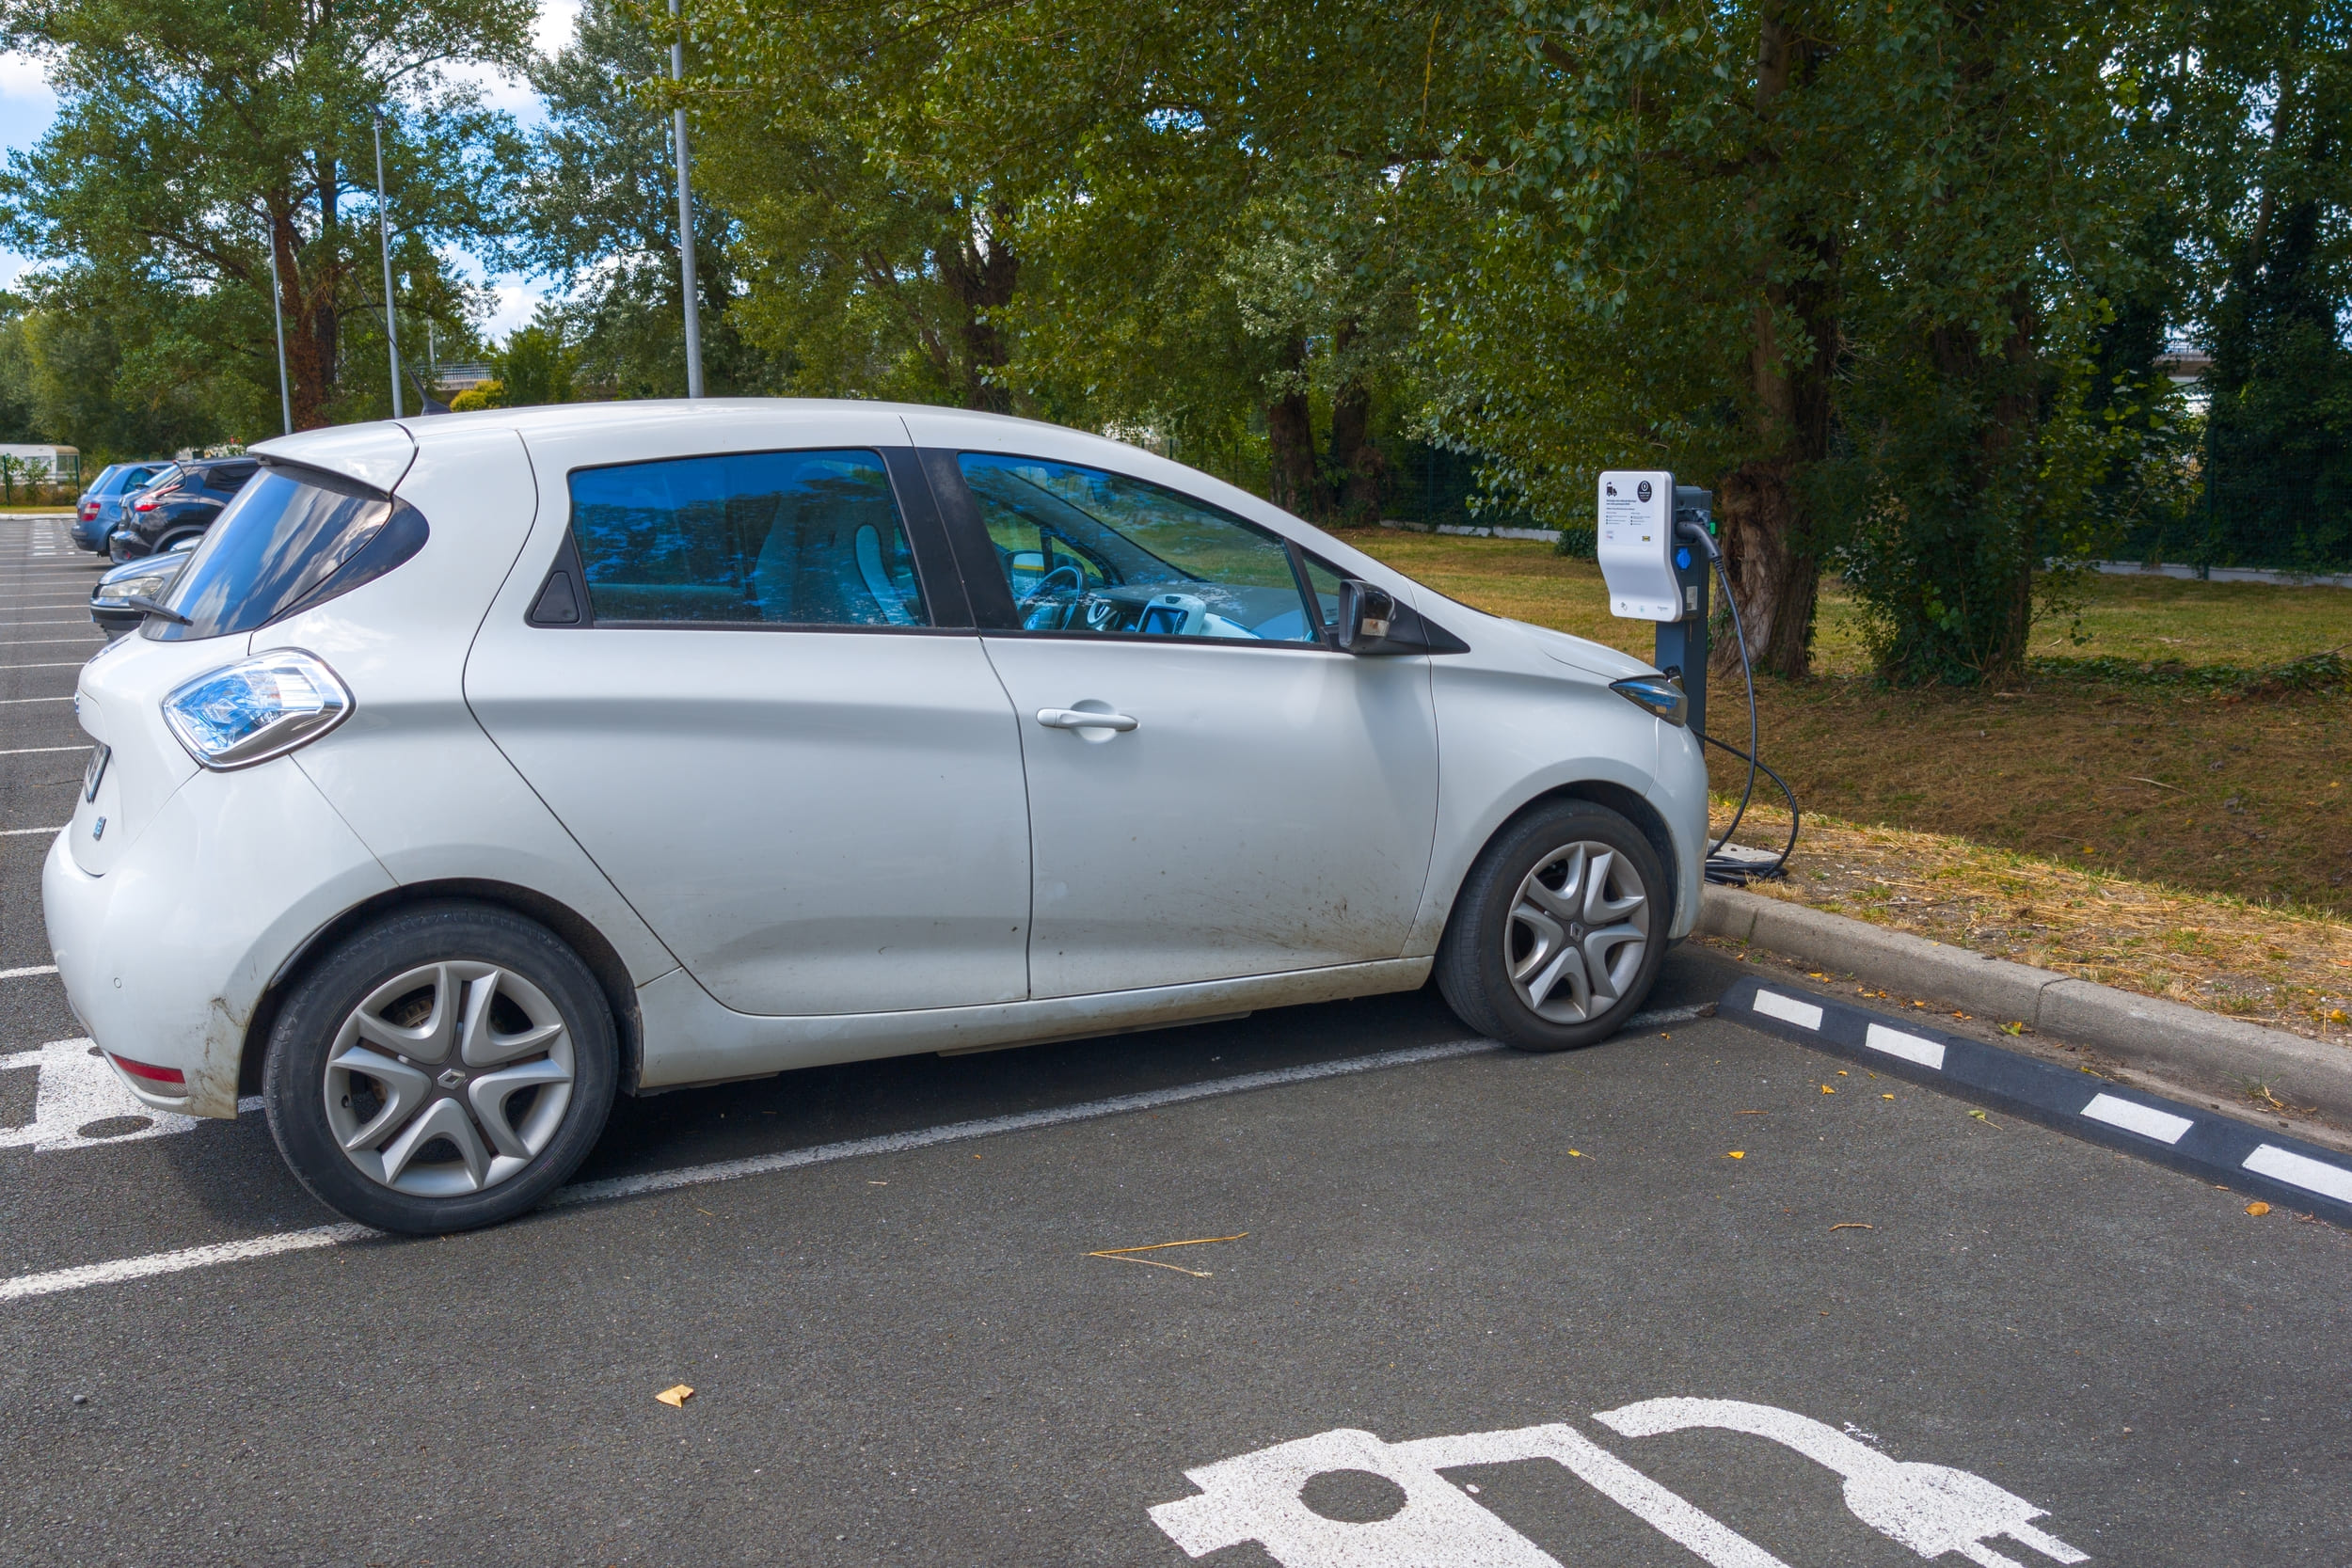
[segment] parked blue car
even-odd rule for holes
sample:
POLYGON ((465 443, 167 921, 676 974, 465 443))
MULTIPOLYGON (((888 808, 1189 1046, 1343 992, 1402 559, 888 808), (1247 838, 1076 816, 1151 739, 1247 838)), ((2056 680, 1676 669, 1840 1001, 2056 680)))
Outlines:
POLYGON ((167 474, 176 465, 169 460, 151 460, 140 462, 112 464, 103 470, 78 499, 71 533, 76 546, 102 555, 109 554, 109 536, 124 519, 125 498, 167 474))

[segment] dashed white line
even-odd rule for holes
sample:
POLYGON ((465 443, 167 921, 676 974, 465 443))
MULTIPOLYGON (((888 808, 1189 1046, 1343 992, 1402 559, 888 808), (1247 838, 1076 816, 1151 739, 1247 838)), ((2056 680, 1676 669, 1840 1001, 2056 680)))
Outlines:
POLYGON ((1754 1011, 1784 1020, 1808 1029, 1819 1030, 1823 1017, 1822 1007, 1768 990, 1760 990, 1756 992, 1752 1006, 1754 1011))
POLYGON ((1947 1050, 1942 1043, 1874 1023, 1867 1025, 1866 1043, 1871 1049, 1941 1071, 1947 1050))
POLYGON ((2176 1144, 2195 1125, 2192 1119, 2167 1113, 2105 1093, 2099 1093, 2079 1113, 2085 1117, 2126 1130, 2169 1145, 2176 1144))
POLYGON ((2265 1143, 2245 1160, 2242 1168, 2346 1203, 2352 1203, 2352 1172, 2265 1143))

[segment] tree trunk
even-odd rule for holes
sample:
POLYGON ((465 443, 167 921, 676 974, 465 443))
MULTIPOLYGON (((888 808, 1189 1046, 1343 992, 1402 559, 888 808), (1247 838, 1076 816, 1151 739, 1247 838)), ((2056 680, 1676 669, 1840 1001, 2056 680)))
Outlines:
POLYGON ((1350 522, 1376 522, 1385 461, 1367 437, 1371 410, 1371 389, 1361 382, 1351 380, 1340 389, 1333 402, 1331 429, 1327 451, 1333 477, 1325 487, 1325 503, 1350 522))
MULTIPOLYGON (((1760 277, 1753 313, 1750 372, 1761 454, 1719 482, 1725 572, 1743 624, 1750 657, 1758 670, 1794 679, 1807 674, 1820 565, 1802 482, 1805 469, 1827 456, 1830 428, 1830 373, 1837 345, 1835 277, 1839 257, 1833 241, 1799 231, 1783 237, 1789 250, 1814 258, 1813 275, 1789 283, 1760 277), (1804 341, 1785 341, 1781 324, 1791 315, 1804 341)), ((1755 101, 1759 120, 1769 121, 1773 104, 1791 84, 1808 79, 1828 45, 1801 34, 1779 5, 1767 7, 1759 28, 1755 101)), ((1739 670, 1740 649, 1726 641, 1716 649, 1712 667, 1724 674, 1739 670)))
POLYGON ((338 224, 339 169, 333 153, 323 150, 316 157, 321 228, 316 249, 319 264, 306 279, 297 265, 288 278, 296 281, 295 297, 302 337, 310 343, 310 380, 296 385, 297 430, 326 422, 325 409, 339 381, 339 345, 340 326, 338 299, 341 267, 338 224))
MULTIPOLYGON (((1788 464, 1768 459, 1748 462, 1720 482, 1717 511, 1724 562, 1751 659, 1757 670, 1795 678, 1808 670, 1810 635, 1818 599, 1820 558, 1791 543, 1802 534, 1801 502, 1788 464)), ((1735 675, 1741 666, 1739 646, 1724 638, 1714 649, 1710 666, 1717 675, 1735 675)))
POLYGON ((277 262, 278 305, 286 325, 284 349, 294 427, 299 431, 326 425, 325 404, 328 379, 322 362, 314 312, 310 309, 296 243, 299 237, 291 212, 272 202, 270 240, 277 262))
POLYGON ((1283 345, 1278 382, 1288 389, 1269 401, 1264 409, 1271 460, 1271 499, 1276 506, 1311 521, 1321 513, 1321 484, 1310 404, 1305 386, 1306 345, 1295 341, 1283 345))
POLYGON ((1015 252, 977 227, 948 253, 941 273, 944 284, 960 308, 957 330, 960 351, 957 356, 963 402, 968 408, 1009 413, 1013 405, 1009 388, 990 373, 1003 368, 1009 357, 1001 329, 987 314, 1009 303, 1017 285, 1019 263, 1015 252))

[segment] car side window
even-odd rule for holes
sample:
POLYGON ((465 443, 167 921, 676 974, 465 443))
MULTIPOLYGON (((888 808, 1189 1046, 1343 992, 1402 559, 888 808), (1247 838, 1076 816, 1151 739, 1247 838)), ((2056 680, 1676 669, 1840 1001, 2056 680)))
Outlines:
POLYGON ((1319 558, 1302 551, 1300 557, 1306 575, 1311 596, 1316 608, 1318 629, 1327 632, 1338 624, 1340 588, 1344 575, 1319 558))
POLYGON ((593 615, 597 622, 912 627, 930 624, 884 466, 877 454, 860 450, 718 454, 576 470, 569 477, 573 531, 593 615))
POLYGON ((1311 624, 1286 545, 1269 530, 1153 483, 1104 470, 1041 459, 962 452, 958 466, 980 513, 1025 631, 1104 636, 1176 636, 1297 643, 1318 642, 1321 628, 1311 624))

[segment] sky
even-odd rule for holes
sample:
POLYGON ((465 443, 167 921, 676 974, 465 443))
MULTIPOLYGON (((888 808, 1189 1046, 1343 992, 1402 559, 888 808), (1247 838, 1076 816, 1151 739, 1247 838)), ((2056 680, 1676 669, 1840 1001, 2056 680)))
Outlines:
MULTIPOLYGON (((52 124, 57 104, 37 60, 20 54, 0 53, 0 154, 32 148, 52 124)), ((547 290, 545 280, 508 273, 488 277, 470 258, 459 258, 462 266, 473 280, 489 282, 497 291, 498 306, 485 329, 495 337, 526 323, 547 290)), ((486 71, 463 73, 479 83, 489 103, 512 113, 527 128, 544 118, 541 103, 523 82, 486 71)), ((580 0, 540 0, 536 42, 541 52, 551 53, 569 39, 580 0)), ((0 248, 0 287, 10 286, 31 262, 24 257, 0 248)))

